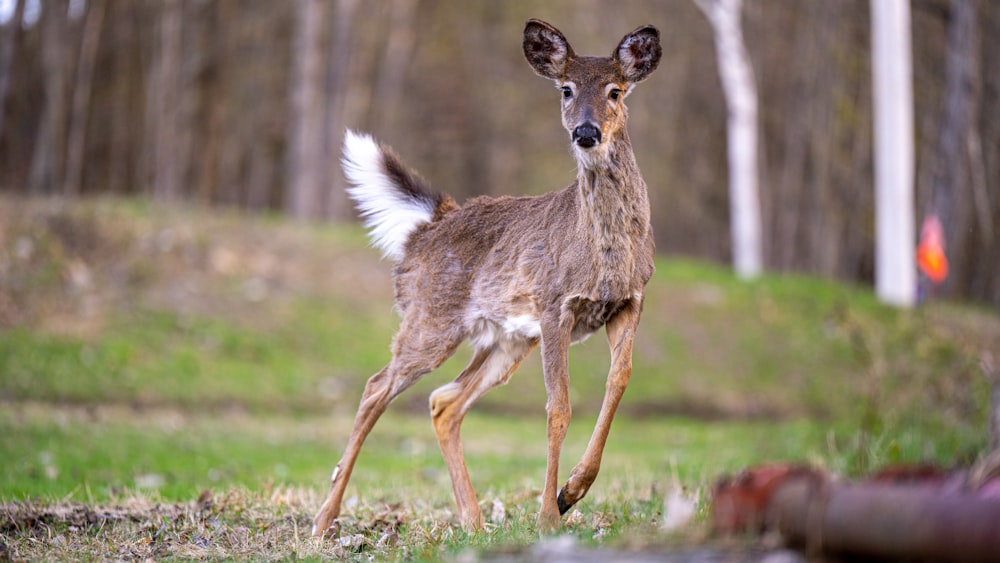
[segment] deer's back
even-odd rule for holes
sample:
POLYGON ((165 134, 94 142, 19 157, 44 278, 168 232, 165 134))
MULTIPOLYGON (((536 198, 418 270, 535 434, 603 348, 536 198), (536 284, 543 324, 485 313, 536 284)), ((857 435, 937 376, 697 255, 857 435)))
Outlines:
POLYGON ((577 317, 576 340, 597 329, 627 301, 639 294, 652 273, 652 240, 649 232, 640 235, 631 248, 620 249, 629 259, 602 260, 602 252, 580 242, 587 237, 578 224, 578 191, 574 184, 566 189, 535 197, 477 197, 439 220, 421 226, 407 242, 405 257, 395 270, 396 306, 404 316, 412 306, 436 317, 451 319, 475 332, 478 324, 494 325, 506 333, 537 338, 538 320, 543 310, 570 305, 577 317))

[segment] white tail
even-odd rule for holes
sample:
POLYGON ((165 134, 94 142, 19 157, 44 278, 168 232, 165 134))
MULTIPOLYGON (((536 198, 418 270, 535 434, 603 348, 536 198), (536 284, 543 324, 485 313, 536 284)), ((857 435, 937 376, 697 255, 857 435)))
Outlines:
POLYGON ((430 394, 430 411, 436 435, 450 475, 462 525, 471 531, 483 525, 482 515, 463 457, 459 426, 472 405, 491 388, 506 383, 526 356, 541 344, 548 413, 548 458, 539 522, 546 530, 558 525, 561 515, 583 497, 596 478, 611 422, 631 374, 632 343, 643 306, 645 285, 653 273, 653 243, 646 186, 640 174, 625 127, 627 114, 623 99, 657 66, 661 52, 657 30, 646 25, 625 36, 609 57, 577 57, 563 35, 548 23, 529 19, 524 30, 523 50, 535 72, 554 81, 560 90, 562 117, 579 164, 576 182, 561 190, 537 197, 475 198, 460 209, 451 198, 434 192, 391 152, 368 136, 346 133, 343 164, 351 196, 366 219, 375 245, 398 263, 394 271, 396 307, 402 317, 389 364, 368 380, 343 457, 334 470, 328 497, 314 520, 313 535, 327 535, 334 531, 343 495, 364 440, 392 400, 451 356, 462 341, 470 341, 474 358, 456 379, 430 394), (571 416, 567 363, 569 346, 605 325, 613 359, 598 422, 583 458, 557 493, 559 454, 571 416))
POLYGON ((352 185, 347 190, 365 221, 374 245, 388 258, 398 261, 403 258, 403 248, 412 231, 421 224, 430 222, 433 217, 436 203, 431 197, 415 197, 416 192, 407 192, 398 179, 392 177, 382 150, 369 134, 357 134, 349 130, 345 134, 342 165, 346 179, 352 185))

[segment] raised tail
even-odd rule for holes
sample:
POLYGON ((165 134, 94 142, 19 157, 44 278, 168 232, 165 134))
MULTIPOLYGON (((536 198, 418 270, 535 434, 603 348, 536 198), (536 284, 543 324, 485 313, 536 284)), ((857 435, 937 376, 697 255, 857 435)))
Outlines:
POLYGON ((418 226, 438 219, 446 213, 458 207, 454 200, 446 195, 434 192, 420 176, 405 166, 399 158, 386 146, 379 144, 370 135, 355 133, 349 130, 345 134, 342 163, 345 176, 350 185, 347 190, 364 220, 373 244, 380 249, 385 257, 398 261, 403 258, 406 241, 418 226))

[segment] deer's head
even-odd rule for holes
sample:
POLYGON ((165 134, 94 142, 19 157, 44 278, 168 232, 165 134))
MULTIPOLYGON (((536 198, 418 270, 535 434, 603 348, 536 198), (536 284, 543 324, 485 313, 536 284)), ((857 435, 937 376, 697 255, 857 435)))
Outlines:
POLYGON ((624 101, 634 85, 643 80, 657 67, 662 53, 658 30, 652 26, 643 26, 626 35, 620 42, 609 57, 577 56, 563 34, 556 28, 540 20, 532 19, 527 22, 524 32, 523 47, 525 56, 536 73, 555 82, 561 91, 562 103, 562 121, 579 155, 604 148, 612 141, 624 135, 627 112, 624 101))

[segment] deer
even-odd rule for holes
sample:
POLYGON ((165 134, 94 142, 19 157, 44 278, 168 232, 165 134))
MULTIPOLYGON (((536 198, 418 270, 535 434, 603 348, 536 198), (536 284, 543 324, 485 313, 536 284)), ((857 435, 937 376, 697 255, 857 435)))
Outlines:
POLYGON ((366 225, 373 244, 393 263, 394 305, 402 320, 391 346, 391 361, 367 381, 343 455, 332 474, 328 495, 314 519, 312 536, 329 537, 337 533, 342 498, 364 440, 393 399, 450 357, 461 343, 469 341, 473 358, 454 380, 434 390, 428 398, 432 425, 450 477, 461 527, 473 533, 485 524, 464 458, 460 427, 473 404, 491 389, 507 383, 524 359, 540 345, 546 395, 547 459, 537 527, 546 532, 559 528, 562 516, 585 496, 596 479, 612 421, 631 376, 633 342, 644 303, 645 287, 654 272, 654 245, 647 188, 638 168, 626 127, 628 114, 624 98, 657 67, 662 51, 657 28, 647 24, 624 36, 609 57, 578 56, 558 28, 533 18, 525 23, 522 48, 534 72, 554 82, 561 94, 561 116, 577 166, 576 181, 563 189, 538 196, 474 197, 460 207, 452 197, 434 191, 387 146, 364 134, 346 131, 342 162, 349 193, 366 225), (593 432, 582 458, 557 494, 560 453, 570 419, 568 348, 605 326, 611 359, 605 393, 593 432))

